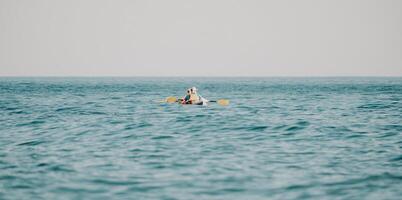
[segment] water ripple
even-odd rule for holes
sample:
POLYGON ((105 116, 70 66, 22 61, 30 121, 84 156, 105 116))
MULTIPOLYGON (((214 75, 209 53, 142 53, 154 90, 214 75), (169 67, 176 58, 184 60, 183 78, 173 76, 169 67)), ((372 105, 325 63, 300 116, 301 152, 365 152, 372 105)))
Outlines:
POLYGON ((212 79, 200 78, 0 78, 0 199, 241 199, 398 199, 402 194, 402 161, 402 78, 221 78, 212 79), (197 85, 202 95, 213 100, 224 98, 232 100, 229 106, 222 106, 212 103, 208 106, 186 106, 175 104, 164 104, 155 102, 169 96, 182 96, 187 86, 197 85))

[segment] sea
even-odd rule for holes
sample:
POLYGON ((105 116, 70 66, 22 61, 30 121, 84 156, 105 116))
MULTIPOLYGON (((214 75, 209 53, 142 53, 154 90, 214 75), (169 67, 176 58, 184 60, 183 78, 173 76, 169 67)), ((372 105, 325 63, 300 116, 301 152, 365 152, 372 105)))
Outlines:
POLYGON ((272 199, 402 199, 402 77, 178 77, 0 77, 0 199, 160 199, 164 200, 221 199, 235 200, 272 199), (227 107, 211 102, 208 106, 186 105, 163 102, 168 96, 183 97, 188 87, 196 86, 200 95, 209 100, 229 99, 230 103, 227 107))

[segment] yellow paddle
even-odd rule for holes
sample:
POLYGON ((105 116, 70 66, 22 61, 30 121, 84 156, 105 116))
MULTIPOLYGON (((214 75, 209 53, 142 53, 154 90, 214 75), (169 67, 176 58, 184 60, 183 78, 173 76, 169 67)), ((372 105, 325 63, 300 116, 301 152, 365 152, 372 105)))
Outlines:
POLYGON ((165 102, 170 103, 174 103, 178 101, 179 100, 175 97, 171 96, 169 98, 168 96, 165 100, 165 102))
POLYGON ((230 101, 226 99, 220 99, 216 101, 208 101, 211 102, 215 102, 220 105, 222 106, 226 106, 229 105, 230 101))

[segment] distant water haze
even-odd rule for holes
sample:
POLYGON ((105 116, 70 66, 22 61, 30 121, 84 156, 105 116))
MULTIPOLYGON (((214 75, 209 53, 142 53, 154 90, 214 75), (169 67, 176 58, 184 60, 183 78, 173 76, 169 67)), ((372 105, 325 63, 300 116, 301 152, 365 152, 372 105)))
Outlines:
POLYGON ((0 76, 402 76, 402 0, 288 0, 274 1, 266 0, 205 0, 201 1, 189 0, 62 0, 0 0, 0 76))

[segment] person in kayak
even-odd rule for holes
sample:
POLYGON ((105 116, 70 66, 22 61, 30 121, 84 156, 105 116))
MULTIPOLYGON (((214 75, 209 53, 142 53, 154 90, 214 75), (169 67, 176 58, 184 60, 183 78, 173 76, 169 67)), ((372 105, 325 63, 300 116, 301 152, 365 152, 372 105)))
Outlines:
POLYGON ((196 87, 192 87, 187 90, 187 94, 182 100, 182 104, 203 104, 207 102, 207 100, 202 97, 202 96, 197 93, 197 89, 196 87))
POLYGON ((182 104, 185 104, 189 101, 191 92, 189 88, 187 91, 186 97, 185 95, 182 99, 180 99, 182 104))

